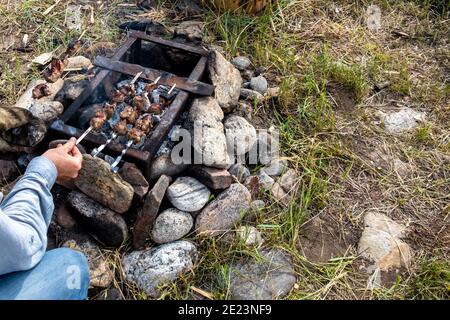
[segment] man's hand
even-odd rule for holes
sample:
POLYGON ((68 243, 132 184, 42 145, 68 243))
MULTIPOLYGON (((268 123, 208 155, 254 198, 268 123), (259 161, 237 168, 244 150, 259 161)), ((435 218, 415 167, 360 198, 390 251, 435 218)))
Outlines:
POLYGON ((82 154, 76 146, 76 138, 71 138, 68 142, 63 145, 59 144, 56 149, 51 149, 45 152, 43 156, 53 162, 57 169, 58 175, 57 179, 61 181, 62 180, 68 180, 76 178, 82 166, 82 154))

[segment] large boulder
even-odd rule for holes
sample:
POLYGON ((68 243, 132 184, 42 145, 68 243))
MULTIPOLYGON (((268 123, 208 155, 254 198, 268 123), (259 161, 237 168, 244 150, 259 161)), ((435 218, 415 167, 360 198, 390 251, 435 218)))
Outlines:
POLYGON ((223 111, 227 113, 232 111, 237 105, 242 84, 242 79, 239 71, 217 51, 215 50, 211 52, 208 62, 208 69, 211 80, 215 88, 215 97, 223 111))
POLYGON ((241 218, 243 214, 249 208, 251 200, 251 193, 241 184, 235 183, 218 195, 216 199, 206 206, 197 217, 195 228, 197 233, 203 235, 218 235, 230 230, 241 218))
POLYGON ((201 210, 205 206, 209 199, 210 193, 209 189, 204 185, 194 178, 190 177, 180 177, 173 182, 167 190, 167 196, 169 200, 174 206, 180 210, 190 212, 195 212, 201 210))
POLYGON ((145 241, 150 233, 153 224, 156 218, 161 204, 165 195, 167 189, 172 179, 168 176, 162 175, 155 184, 151 190, 147 195, 145 199, 143 207, 139 210, 135 225, 133 231, 133 247, 137 249, 141 248, 145 243, 145 241))
POLYGON ((12 181, 18 177, 20 173, 19 172, 18 168, 14 161, 2 160, 0 160, 0 181, 1 183, 5 182, 9 182, 12 181))
POLYGON ((383 214, 370 212, 364 218, 364 223, 365 227, 361 236, 358 246, 358 253, 364 257, 374 262, 374 266, 382 271, 386 271, 398 269, 409 266, 411 261, 412 255, 411 250, 408 244, 401 240, 401 237, 405 235, 406 227, 397 223, 383 214))
POLYGON ((159 296, 158 286, 162 284, 173 282, 181 275, 187 272, 193 268, 197 255, 197 248, 193 243, 186 241, 178 241, 162 245, 150 250, 140 251, 135 251, 125 255, 122 261, 123 269, 127 280, 137 285, 137 287, 151 297, 155 298, 159 296))
POLYGON ((179 210, 174 208, 170 208, 162 212, 157 218, 153 226, 152 234, 152 238, 154 242, 159 243, 166 243, 175 241, 180 239, 190 232, 193 226, 193 219, 191 214, 179 210))
POLYGON ((196 164, 203 164, 207 166, 221 168, 228 168, 229 160, 227 149, 227 143, 222 122, 224 115, 216 100, 210 97, 194 99, 186 123, 186 127, 190 131, 192 139, 192 144, 194 148, 196 164))
POLYGON ((242 117, 238 116, 231 116, 227 118, 224 124, 228 146, 228 148, 233 148, 235 156, 238 158, 238 162, 244 162, 239 160, 245 160, 245 154, 254 148, 255 153, 256 149, 257 135, 256 130, 247 120, 242 117))
POLYGON ((172 177, 180 173, 185 170, 189 166, 186 164, 174 164, 171 157, 171 153, 167 153, 160 156, 154 159, 151 164, 150 171, 150 181, 156 181, 162 175, 166 175, 172 177))
POLYGON ((233 298, 239 300, 269 300, 280 299, 287 295, 296 283, 296 278, 291 258, 284 252, 278 249, 260 251, 261 260, 252 258, 245 261, 233 264, 230 268, 230 291, 233 298))
POLYGON ((75 219, 79 220, 86 228, 97 236, 101 242, 110 247, 119 247, 126 239, 128 235, 128 230, 127 225, 123 217, 110 209, 104 207, 84 194, 78 191, 72 191, 67 198, 69 206, 73 209, 75 219))
POLYGON ((99 158, 88 155, 83 155, 83 166, 78 176, 74 181, 75 185, 84 193, 93 199, 113 210, 119 213, 124 213, 130 208, 134 194, 134 190, 132 186, 117 174, 112 174, 110 165, 105 161, 99 158))

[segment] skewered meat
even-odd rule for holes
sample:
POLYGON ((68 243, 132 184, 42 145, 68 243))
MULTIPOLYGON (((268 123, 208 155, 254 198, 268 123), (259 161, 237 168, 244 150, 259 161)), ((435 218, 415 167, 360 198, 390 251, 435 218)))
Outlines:
POLYGON ((145 88, 145 92, 150 93, 156 88, 156 84, 154 83, 150 83, 146 85, 145 88))
POLYGON ((135 110, 134 110, 132 106, 129 105, 128 104, 120 114, 120 118, 123 120, 127 120, 125 121, 129 124, 133 124, 134 125, 138 116, 138 112, 135 110))
POLYGON ((124 102, 125 98, 125 96, 121 91, 117 90, 115 90, 112 95, 112 101, 115 103, 120 103, 124 102))
POLYGON ((152 114, 159 115, 162 113, 162 109, 160 104, 158 103, 155 103, 151 104, 147 111, 148 112, 152 114))
POLYGON ((126 96, 130 95, 134 95, 135 93, 135 85, 133 84, 130 85, 126 84, 128 85, 124 85, 118 89, 126 96))
POLYGON ((115 132, 119 135, 126 135, 128 130, 128 126, 126 121, 124 120, 121 121, 115 124, 114 129, 115 132))
POLYGON ((135 96, 132 101, 132 105, 140 112, 142 112, 145 108, 145 99, 141 96, 135 96))
POLYGON ((148 114, 144 116, 137 120, 135 127, 141 130, 146 134, 148 134, 150 131, 153 125, 153 123, 151 115, 148 115, 148 114))
POLYGON ((137 144, 141 142, 142 139, 145 135, 145 133, 141 130, 137 128, 133 127, 128 133, 128 138, 132 140, 137 144))
POLYGON ((149 98, 148 97, 148 93, 146 92, 144 92, 142 96, 143 96, 144 102, 144 109, 146 110, 150 107, 151 103, 149 98))
POLYGON ((62 60, 55 58, 53 58, 50 64, 50 67, 45 70, 44 72, 44 76, 47 81, 51 83, 53 83, 57 81, 62 75, 63 71, 67 64, 69 62, 65 58, 63 62, 62 60))
POLYGON ((161 95, 159 98, 161 106, 164 108, 168 107, 171 103, 173 99, 169 98, 167 98, 161 95))
POLYGON ((43 83, 36 86, 32 91, 32 97, 36 99, 51 95, 51 93, 49 87, 48 88, 47 84, 43 83))
POLYGON ((112 117, 114 115, 117 105, 116 103, 108 104, 110 103, 105 103, 104 110, 106 114, 108 119, 112 117))
POLYGON ((92 119, 91 118, 90 124, 93 128, 95 130, 100 130, 107 118, 106 112, 102 110, 98 110, 100 111, 97 111, 92 119))

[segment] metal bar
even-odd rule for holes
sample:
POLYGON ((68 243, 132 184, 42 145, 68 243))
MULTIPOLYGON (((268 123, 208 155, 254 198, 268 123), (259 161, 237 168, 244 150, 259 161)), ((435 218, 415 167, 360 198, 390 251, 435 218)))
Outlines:
POLYGON ((168 40, 153 36, 150 35, 141 31, 135 30, 134 30, 130 32, 131 36, 145 40, 162 45, 169 47, 178 49, 192 53, 204 56, 208 55, 208 51, 203 48, 199 47, 196 47, 168 40))
POLYGON ((173 74, 166 72, 150 68, 146 68, 139 65, 118 61, 104 57, 99 56, 94 59, 94 65, 114 71, 119 72, 133 76, 140 72, 142 72, 140 77, 147 80, 154 81, 156 78, 161 77, 159 83, 164 85, 171 86, 176 85, 177 88, 195 94, 208 96, 213 94, 214 90, 214 86, 195 80, 189 78, 179 77, 173 74))
MULTIPOLYGON (((162 143, 177 120, 182 112, 184 107, 188 100, 189 95, 187 92, 181 91, 177 95, 169 108, 162 117, 161 120, 146 141, 144 145, 143 150, 148 152, 151 160, 155 156, 162 143)), ((194 70, 190 73, 189 79, 193 80, 197 80, 201 79, 206 68, 207 57, 201 57, 194 70)), ((145 162, 144 173, 147 179, 150 179, 150 171, 151 161, 145 162)))
MULTIPOLYGON (((62 136, 68 137, 79 136, 84 132, 79 129, 69 125, 64 124, 61 120, 57 120, 52 123, 51 130, 62 136)), ((133 159, 138 161, 143 165, 147 163, 150 159, 150 155, 148 152, 135 149, 129 149, 124 159, 133 159)), ((107 139, 103 136, 95 134, 89 134, 83 141, 84 144, 95 147, 105 143, 107 139)), ((107 150, 113 155, 120 155, 122 151, 125 147, 122 143, 112 142, 107 146, 107 150)))
MULTIPOLYGON (((101 70, 87 86, 81 94, 66 110, 61 117, 62 122, 68 122, 79 108, 85 101, 98 87, 102 83, 105 78, 111 71, 109 70, 101 70)), ((116 52, 113 57, 114 60, 120 60, 126 53, 134 43, 137 39, 133 37, 129 37, 126 41, 123 46, 120 47, 116 52)))

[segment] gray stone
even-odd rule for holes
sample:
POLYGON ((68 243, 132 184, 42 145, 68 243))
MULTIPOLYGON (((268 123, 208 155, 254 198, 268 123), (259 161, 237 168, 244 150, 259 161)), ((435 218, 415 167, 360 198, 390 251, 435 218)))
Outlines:
POLYGON ((388 132, 395 133, 401 133, 412 129, 417 127, 418 123, 425 121, 425 113, 416 111, 410 108, 406 107, 399 111, 386 114, 380 111, 380 115, 384 124, 385 128, 388 132))
POLYGON ((122 167, 119 172, 120 176, 133 187, 135 196, 141 201, 147 193, 149 189, 149 184, 141 172, 134 163, 130 163, 126 162, 122 167))
POLYGON ((236 183, 231 185, 230 187, 218 195, 216 199, 206 206, 197 217, 195 229, 198 234, 216 236, 232 229, 235 224, 240 220, 242 215, 246 212, 249 207, 251 200, 251 193, 241 184, 236 183))
POLYGON ((90 285, 94 287, 105 288, 109 287, 112 283, 114 279, 114 274, 110 267, 109 268, 108 262, 98 245, 88 238, 82 241, 78 240, 78 241, 72 239, 65 242, 62 246, 65 247, 82 252, 86 257, 88 261, 89 267, 90 285))
POLYGON ((255 77, 251 78, 250 83, 250 87, 251 89, 260 93, 264 95, 267 91, 268 89, 268 85, 267 81, 262 75, 255 77))
POLYGON ((95 158, 89 155, 83 155, 83 166, 78 176, 74 181, 75 185, 84 193, 93 199, 119 213, 124 213, 130 208, 134 194, 134 188, 117 174, 112 174, 110 165, 105 161, 96 157, 95 158))
POLYGON ((190 177, 179 177, 168 187, 167 192, 167 196, 170 202, 177 208, 182 211, 193 212, 199 211, 205 206, 209 199, 210 193, 209 189, 204 185, 194 178, 190 177))
POLYGON ((180 239, 190 232, 193 226, 193 219, 191 214, 179 210, 174 208, 166 210, 159 214, 153 226, 152 234, 152 238, 154 242, 159 243, 166 243, 175 241, 180 239))
POLYGON ((228 170, 232 176, 236 177, 237 181, 244 183, 246 179, 250 176, 250 172, 248 168, 244 165, 239 163, 235 163, 237 164, 232 165, 228 170))
POLYGON ((179 11, 182 11, 185 15, 189 16, 193 16, 200 15, 201 13, 201 9, 200 4, 198 0, 182 0, 177 2, 176 7, 179 11))
POLYGON ((284 173, 280 178, 278 182, 285 192, 290 193, 288 192, 294 191, 295 187, 298 186, 299 179, 298 175, 294 169, 290 169, 284 173))
POLYGON ((64 106, 60 102, 56 101, 42 101, 38 100, 33 103, 29 109, 33 116, 45 122, 45 123, 49 123, 56 119, 60 115, 61 115, 64 110, 64 106))
POLYGON ((232 59, 232 64, 239 70, 243 71, 250 67, 251 63, 250 59, 244 56, 238 56, 232 59))
POLYGON ((215 50, 210 53, 208 65, 209 74, 213 85, 215 86, 215 97, 223 111, 227 113, 232 111, 237 105, 240 93, 240 89, 242 84, 242 79, 239 71, 218 52, 215 50))
POLYGON ((150 233, 153 224, 157 216, 159 209, 172 178, 162 174, 151 190, 147 195, 144 201, 143 207, 138 211, 138 215, 133 230, 133 247, 136 249, 143 247, 147 238, 150 233))
POLYGON ((262 200, 255 200, 251 202, 250 207, 251 208, 255 210, 261 210, 265 208, 265 206, 266 206, 264 201, 262 200))
POLYGON ((176 26, 174 32, 174 37, 180 37, 192 42, 202 43, 203 33, 203 28, 204 24, 200 21, 183 21, 176 26))
POLYGON ((75 220, 70 212, 69 205, 66 203, 61 204, 58 208, 55 208, 55 214, 56 220, 58 224, 59 225, 65 229, 71 229, 76 225, 76 221, 75 220))
POLYGON ((291 199, 291 196, 285 192, 278 182, 275 182, 272 187, 272 195, 275 200, 280 203, 286 206, 288 206, 291 199))
POLYGON ((55 99, 59 101, 72 101, 77 99, 81 94, 89 83, 89 81, 87 80, 84 80, 80 81, 66 81, 62 89, 58 94, 55 99))
POLYGON ((287 164, 288 163, 284 160, 278 159, 273 159, 272 161, 265 166, 264 165, 263 169, 268 175, 273 176, 279 176, 283 173, 288 169, 287 164))
POLYGON ((411 250, 408 244, 401 240, 400 238, 405 235, 406 227, 397 223, 383 214, 369 212, 364 219, 364 223, 365 227, 361 236, 358 246, 358 253, 374 262, 376 268, 385 271, 409 266, 412 258, 411 250))
POLYGON ((238 238, 247 246, 258 246, 262 245, 264 241, 261 234, 255 227, 251 226, 240 226, 236 231, 238 238))
POLYGON ((237 116, 230 116, 224 123, 227 142, 230 149, 233 145, 235 155, 238 159, 238 163, 245 159, 245 154, 249 152, 253 148, 254 148, 257 141, 257 137, 256 130, 248 121, 241 117, 237 116))
POLYGON ((260 130, 258 133, 258 159, 259 163, 266 165, 270 164, 270 162, 276 160, 279 154, 279 142, 276 135, 275 137, 269 132, 260 130))
POLYGON ((74 56, 68 58, 68 63, 66 67, 65 66, 65 70, 76 69, 88 69, 94 66, 92 65, 91 60, 83 56, 74 56))
POLYGON ((0 183, 13 181, 15 179, 20 175, 19 171, 14 161, 2 160, 0 160, 0 183))
POLYGON ((31 81, 26 90, 16 102, 15 106, 29 110, 34 103, 38 102, 41 104, 53 101, 58 92, 61 90, 64 84, 64 79, 59 79, 53 83, 47 83, 45 80, 37 79, 31 81), (48 96, 37 99, 33 98, 33 89, 40 84, 47 84, 48 87, 51 94, 48 96))
POLYGON ((237 106, 231 114, 230 112, 230 116, 239 116, 244 118, 248 121, 250 121, 252 120, 253 108, 250 104, 243 102, 239 102, 237 106))
POLYGON ((254 101, 254 100, 258 101, 262 101, 264 100, 264 96, 260 93, 256 91, 249 89, 245 88, 241 88, 240 91, 240 98, 247 100, 254 101))
POLYGON ((187 130, 190 130, 195 154, 195 159, 200 158, 200 162, 206 166, 219 168, 223 169, 228 167, 229 159, 227 149, 227 143, 222 122, 224 115, 216 100, 210 97, 195 99, 190 109, 186 123, 187 130))
POLYGON ((271 178, 262 168, 258 173, 259 183, 262 188, 266 190, 271 190, 271 189, 275 182, 273 178, 271 178))
POLYGON ((253 258, 243 262, 233 264, 230 268, 230 290, 233 299, 242 300, 269 300, 280 299, 287 295, 296 283, 296 278, 291 258, 284 252, 278 249, 265 250, 260 252, 263 261, 256 260, 253 258))
POLYGON ((156 298, 159 294, 157 287, 163 284, 173 282, 180 276, 193 268, 197 255, 197 248, 193 243, 186 241, 178 241, 162 245, 150 250, 140 251, 135 251, 125 255, 122 261, 123 268, 126 280, 136 284, 138 288, 142 290, 151 297, 156 298))
POLYGON ((77 191, 72 191, 67 198, 69 206, 72 208, 75 215, 75 219, 79 220, 82 224, 99 238, 106 246, 115 247, 121 246, 128 236, 128 231, 126 223, 122 216, 111 210, 107 209, 84 194, 77 191))
POLYGON ((150 180, 153 181, 157 180, 162 175, 166 175, 172 177, 178 174, 187 169, 188 165, 186 164, 174 164, 171 157, 171 153, 167 153, 160 156, 153 160, 150 169, 150 180))

